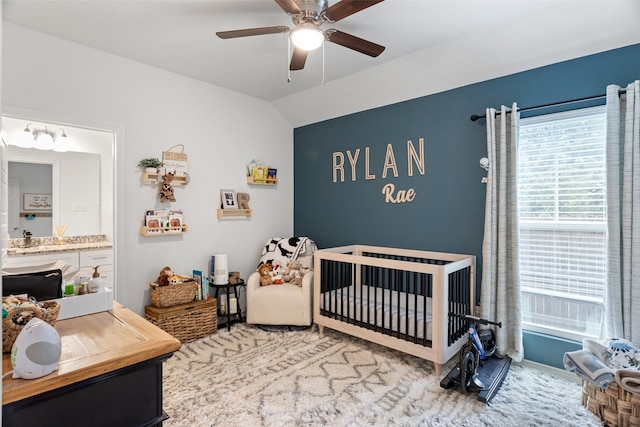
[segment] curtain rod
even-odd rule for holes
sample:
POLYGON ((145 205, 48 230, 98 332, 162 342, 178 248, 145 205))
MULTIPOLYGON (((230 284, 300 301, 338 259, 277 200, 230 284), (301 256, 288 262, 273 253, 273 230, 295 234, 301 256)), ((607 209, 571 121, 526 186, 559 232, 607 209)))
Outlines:
MULTIPOLYGON (((606 97, 606 94, 602 94, 598 95, 585 97, 569 100, 551 103, 536 106, 521 108, 519 108, 519 111, 525 111, 544 108, 560 105, 562 105, 590 100, 606 97)), ((476 121, 482 118, 486 118, 486 114, 480 115, 475 115, 475 114, 470 117, 470 121, 476 121)), ((618 92, 619 95, 625 94, 627 89, 620 89, 618 92)), ((495 115, 499 115, 502 113, 498 110, 495 115)))

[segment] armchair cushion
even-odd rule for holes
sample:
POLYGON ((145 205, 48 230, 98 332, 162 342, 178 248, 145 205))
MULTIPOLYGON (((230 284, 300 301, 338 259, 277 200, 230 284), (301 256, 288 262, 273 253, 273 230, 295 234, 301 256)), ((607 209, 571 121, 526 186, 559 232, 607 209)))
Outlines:
POLYGON ((303 278, 302 286, 297 286, 286 283, 282 285, 261 286, 259 282, 259 273, 253 272, 247 281, 247 312, 246 323, 252 324, 309 326, 312 322, 313 292, 313 272, 307 272, 303 278))

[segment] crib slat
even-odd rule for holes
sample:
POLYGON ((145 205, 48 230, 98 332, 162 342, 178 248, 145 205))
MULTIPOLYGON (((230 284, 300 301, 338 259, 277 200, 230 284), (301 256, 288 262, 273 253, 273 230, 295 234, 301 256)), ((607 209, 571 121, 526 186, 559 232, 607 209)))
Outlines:
MULTIPOLYGON (((343 298, 343 300, 346 304, 347 308, 347 318, 350 322, 352 321, 351 316, 351 306, 350 302, 351 280, 348 282, 343 282, 348 284, 347 289, 347 295, 346 302, 343 298)), ((348 270, 351 270, 352 265, 350 263, 348 270)), ((348 277, 352 277, 350 273, 348 277)), ((348 271, 345 271, 345 276, 347 272, 348 271)))
MULTIPOLYGON (((416 285, 416 273, 411 273, 412 277, 413 285, 413 308, 416 313, 413 317, 413 330, 415 331, 413 334, 413 342, 416 343, 418 342, 418 315, 417 317, 418 309, 418 292, 419 290, 416 285)), ((423 335, 426 335, 427 331, 423 329, 423 335)), ((426 314, 421 317, 424 319, 427 317, 426 314)))
MULTIPOLYGON (((405 279, 401 281, 404 283, 406 288, 404 292, 405 296, 405 335, 406 337, 410 337, 410 329, 409 324, 410 320, 409 307, 409 295, 408 281, 406 278, 405 274, 407 272, 401 272, 401 274, 405 279)), ((413 335, 415 335, 417 331, 416 332, 415 330, 413 335)), ((417 317, 415 313, 413 317, 417 317)))
MULTIPOLYGON (((385 332, 385 318, 384 313, 386 308, 384 286, 377 284, 376 285, 376 286, 381 288, 382 289, 381 298, 382 309, 381 318, 381 328, 382 332, 385 332)), ((385 272, 384 274, 384 269, 381 269, 384 278, 385 272)), ((383 283, 385 282, 380 282, 383 283)), ((378 311, 377 309, 376 312, 378 311)))
MULTIPOLYGON (((429 285, 431 278, 431 276, 422 275, 421 280, 422 285, 421 285, 424 298, 423 299, 423 313, 427 313, 428 308, 427 299, 429 295, 429 285)), ((423 322, 423 326, 424 330, 423 335, 422 345, 426 346, 428 342, 427 335, 427 320, 425 315, 423 322)))

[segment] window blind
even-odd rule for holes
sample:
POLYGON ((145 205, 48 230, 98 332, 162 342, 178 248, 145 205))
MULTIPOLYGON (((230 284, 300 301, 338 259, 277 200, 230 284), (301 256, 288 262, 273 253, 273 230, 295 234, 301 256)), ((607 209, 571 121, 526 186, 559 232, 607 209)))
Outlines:
POLYGON ((605 115, 602 106, 522 120, 520 125, 517 167, 518 191, 518 210, 520 229, 520 273, 523 298, 523 318, 526 323, 588 335, 597 334, 602 314, 602 306, 606 281, 606 261, 607 239, 605 125, 605 115))

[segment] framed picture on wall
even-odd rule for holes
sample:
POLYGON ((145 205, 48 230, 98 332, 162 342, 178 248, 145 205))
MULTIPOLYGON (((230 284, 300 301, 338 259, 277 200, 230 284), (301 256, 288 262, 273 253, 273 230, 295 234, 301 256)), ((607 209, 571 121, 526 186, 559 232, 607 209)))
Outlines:
POLYGON ((52 194, 32 193, 23 193, 23 212, 52 212, 52 194))
POLYGON ((236 190, 220 190, 221 198, 221 203, 222 209, 237 209, 238 207, 236 199, 236 190))

